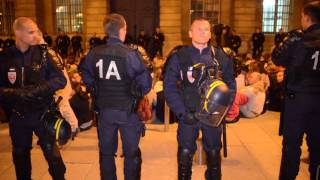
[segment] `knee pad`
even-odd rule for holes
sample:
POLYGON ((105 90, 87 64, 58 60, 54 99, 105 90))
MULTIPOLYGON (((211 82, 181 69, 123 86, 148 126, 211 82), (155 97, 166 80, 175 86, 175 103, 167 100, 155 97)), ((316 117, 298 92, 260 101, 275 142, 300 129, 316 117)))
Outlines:
POLYGON ((218 150, 210 150, 212 151, 208 151, 207 154, 207 162, 208 166, 215 165, 219 165, 221 164, 221 160, 220 151, 218 150))
POLYGON ((130 158, 141 157, 141 152, 139 147, 136 151, 132 151, 130 152, 124 153, 124 157, 126 158, 130 158))
POLYGON ((192 164, 192 161, 193 155, 190 150, 185 148, 186 149, 179 148, 178 151, 178 163, 183 165, 187 165, 192 164))

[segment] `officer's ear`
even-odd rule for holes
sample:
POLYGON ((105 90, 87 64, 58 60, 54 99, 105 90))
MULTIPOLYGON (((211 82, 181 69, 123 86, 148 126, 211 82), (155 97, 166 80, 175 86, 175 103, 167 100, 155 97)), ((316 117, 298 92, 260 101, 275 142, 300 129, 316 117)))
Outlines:
POLYGON ((16 31, 14 32, 16 37, 21 37, 21 31, 17 29, 18 30, 14 30, 16 31))
POLYGON ((192 29, 190 28, 188 33, 190 38, 192 38, 192 29))

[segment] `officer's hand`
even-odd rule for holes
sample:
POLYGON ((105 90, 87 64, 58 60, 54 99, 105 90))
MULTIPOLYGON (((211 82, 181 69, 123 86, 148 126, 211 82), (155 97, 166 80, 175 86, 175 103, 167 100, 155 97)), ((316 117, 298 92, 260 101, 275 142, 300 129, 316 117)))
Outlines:
POLYGON ((199 120, 195 117, 194 113, 191 113, 190 112, 186 113, 183 117, 183 121, 185 124, 192 125, 196 124, 199 120))

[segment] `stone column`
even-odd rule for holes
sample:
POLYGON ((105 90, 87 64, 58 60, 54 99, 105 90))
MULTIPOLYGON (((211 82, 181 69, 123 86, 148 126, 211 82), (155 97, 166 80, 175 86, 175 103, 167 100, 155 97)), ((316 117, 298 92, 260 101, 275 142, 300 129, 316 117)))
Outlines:
POLYGON ((26 17, 30 18, 35 21, 37 20, 36 15, 36 4, 35 0, 15 0, 15 17, 26 17))
POLYGON ((110 5, 109 4, 109 0, 93 0, 95 1, 89 0, 85 0, 84 2, 83 0, 84 6, 83 16, 84 18, 83 41, 85 42, 85 48, 88 48, 89 46, 88 42, 91 37, 92 37, 93 33, 97 33, 97 37, 103 38, 105 34, 104 35, 103 24, 103 20, 108 13, 109 13, 109 9, 110 5))
POLYGON ((254 32, 257 27, 261 27, 262 23, 261 15, 260 14, 259 10, 260 10, 259 6, 263 4, 262 3, 262 0, 259 0, 261 3, 258 3, 257 0, 239 0, 232 2, 234 3, 233 8, 234 6, 233 13, 233 27, 237 32, 240 35, 242 42, 241 46, 239 50, 240 53, 251 52, 251 45, 250 47, 252 33, 254 32))
POLYGON ((181 8, 183 5, 181 4, 181 0, 160 0, 160 28, 163 33, 164 33, 165 39, 163 53, 164 51, 164 56, 168 56, 167 55, 172 48, 178 45, 182 45, 181 34, 181 27, 182 23, 181 21, 181 17, 182 11, 181 13, 181 8))

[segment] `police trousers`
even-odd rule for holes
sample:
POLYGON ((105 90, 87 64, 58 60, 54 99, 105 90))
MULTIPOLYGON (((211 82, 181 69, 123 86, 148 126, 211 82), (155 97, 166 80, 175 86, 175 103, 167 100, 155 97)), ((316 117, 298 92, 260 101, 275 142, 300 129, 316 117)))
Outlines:
POLYGON ((304 133, 306 133, 306 139, 308 147, 310 162, 309 168, 310 176, 310 180, 319 180, 320 166, 320 110, 319 106, 320 98, 320 94, 314 94, 296 93, 287 95, 285 101, 283 132, 283 139, 282 158, 279 179, 284 180, 294 180, 298 174, 300 161, 301 150, 300 146, 302 145, 304 133))
POLYGON ((141 168, 141 153, 139 149, 139 143, 142 131, 143 125, 138 118, 137 114, 133 113, 130 114, 126 111, 117 110, 109 109, 104 109, 99 112, 98 117, 98 134, 99 138, 100 158, 100 171, 101 179, 106 180, 113 180, 117 179, 116 174, 115 158, 118 146, 118 131, 120 131, 121 139, 122 143, 122 147, 124 158, 124 172, 125 180, 134 180, 139 179, 141 168))
POLYGON ((58 148, 55 141, 55 138, 49 135, 42 122, 39 121, 41 113, 27 113, 23 118, 14 113, 11 114, 9 125, 9 129, 12 142, 12 152, 13 160, 16 172, 16 176, 17 180, 31 180, 31 154, 32 144, 33 132, 38 136, 40 145, 46 160, 49 166, 49 172, 53 179, 54 180, 63 180, 66 169, 65 165, 63 161, 58 148))

